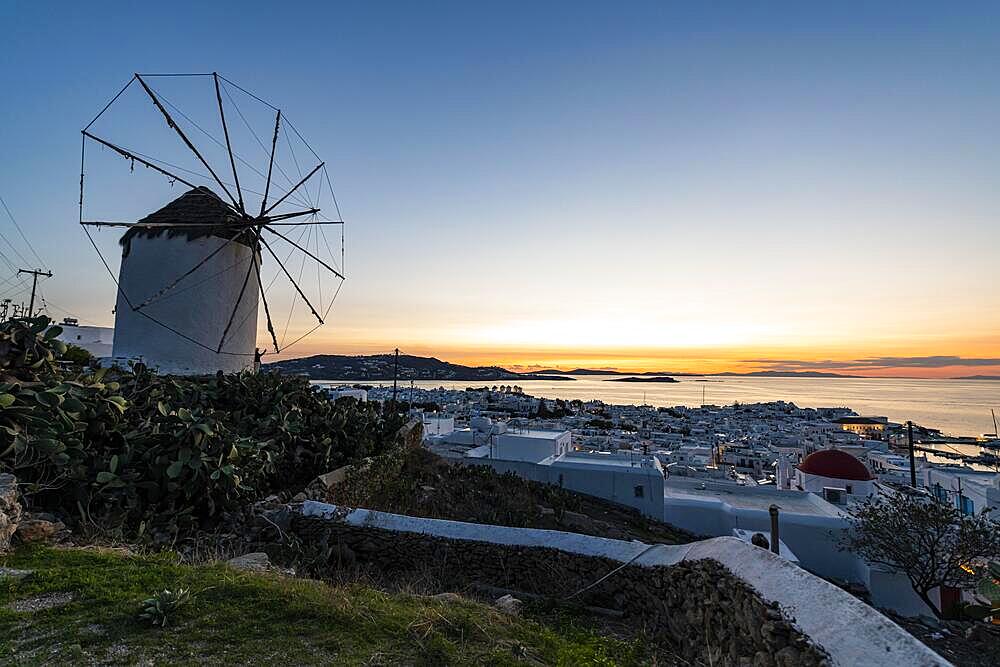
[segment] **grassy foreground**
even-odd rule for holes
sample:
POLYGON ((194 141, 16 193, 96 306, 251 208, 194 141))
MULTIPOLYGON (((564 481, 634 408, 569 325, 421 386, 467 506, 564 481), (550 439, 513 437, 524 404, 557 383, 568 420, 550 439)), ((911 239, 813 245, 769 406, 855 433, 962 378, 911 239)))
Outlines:
POLYGON ((193 566, 179 564, 173 555, 135 556, 104 550, 38 548, 0 557, 0 565, 36 571, 33 576, 16 583, 0 576, 0 664, 277 664, 398 665, 494 664, 611 665, 649 664, 653 659, 642 643, 601 636, 568 620, 544 621, 507 616, 484 604, 463 600, 441 600, 399 593, 386 593, 360 584, 332 585, 314 581, 240 572, 225 565, 193 566), (195 597, 161 629, 137 618, 141 602, 160 590, 189 588, 195 597), (45 594, 72 593, 73 599, 64 605, 34 611, 13 611, 14 602, 23 606, 45 594))

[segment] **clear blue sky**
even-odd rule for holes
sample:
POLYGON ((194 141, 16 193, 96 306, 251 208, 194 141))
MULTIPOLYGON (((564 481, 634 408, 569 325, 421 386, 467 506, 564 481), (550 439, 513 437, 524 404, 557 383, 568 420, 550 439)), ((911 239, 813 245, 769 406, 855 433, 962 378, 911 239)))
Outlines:
MULTIPOLYGON (((88 320, 110 324, 114 289, 76 224, 79 130, 134 71, 217 71, 279 103, 328 163, 348 226, 348 280, 336 318, 306 352, 375 351, 396 345, 452 358, 544 363, 604 358, 662 359, 687 367, 769 357, 800 359, 933 354, 1000 357, 1000 223, 1000 77, 1000 6, 995 3, 615 3, 557 2, 449 3, 48 3, 6 2, 0 9, 5 43, 0 71, 0 192, 56 276, 46 286, 47 298, 88 320)), ((0 211, 0 232, 16 238, 0 211)))

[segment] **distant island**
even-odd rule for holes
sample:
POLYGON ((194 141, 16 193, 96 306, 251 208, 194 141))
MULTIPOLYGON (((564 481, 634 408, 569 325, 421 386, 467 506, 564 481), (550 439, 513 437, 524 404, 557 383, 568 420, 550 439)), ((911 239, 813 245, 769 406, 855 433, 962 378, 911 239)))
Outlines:
MULTIPOLYGON (((395 356, 390 354, 375 355, 319 355, 264 364, 265 369, 291 375, 303 375, 316 380, 390 381, 394 379, 395 356)), ((401 354, 398 358, 398 376, 399 381, 418 380, 438 380, 484 382, 504 381, 515 382, 536 380, 559 381, 573 381, 572 377, 556 375, 542 375, 535 373, 517 373, 497 366, 473 367, 450 363, 431 357, 423 357, 401 354)))
MULTIPOLYGON (((628 373, 615 370, 578 368, 570 370, 545 369, 528 372, 516 372, 497 366, 467 366, 443 361, 436 358, 400 354, 399 359, 398 379, 402 381, 411 380, 439 380, 476 382, 561 381, 573 381, 575 376, 607 376, 608 381, 631 382, 677 382, 676 377, 689 377, 703 382, 706 377, 807 378, 834 379, 869 379, 865 376, 819 371, 795 371, 767 370, 744 372, 695 373, 685 372, 653 371, 628 373)), ((303 375, 315 380, 387 381, 393 380, 394 356, 390 354, 375 355, 321 355, 278 361, 265 364, 265 369, 288 374, 303 375)), ((950 379, 963 380, 1000 381, 999 375, 973 375, 950 379)))
MULTIPOLYGON (((859 378, 863 376, 817 371, 787 371, 765 370, 763 371, 741 372, 697 373, 660 371, 650 371, 626 374, 633 378, 626 381, 640 381, 636 378, 659 377, 689 377, 700 378, 709 376, 732 377, 775 377, 790 378, 794 377, 811 378, 859 378)), ((614 376, 627 375, 620 371, 601 369, 587 369, 580 368, 566 371, 552 369, 534 371, 535 375, 568 376, 601 375, 614 376)), ((961 379, 993 379, 989 376, 976 376, 971 378, 958 378, 961 379)))
POLYGON ((592 369, 579 368, 566 371, 555 369, 548 369, 533 371, 533 374, 540 375, 620 375, 620 371, 604 369, 592 369))
MULTIPOLYGON (((554 369, 548 369, 534 372, 535 375, 546 375, 554 377, 570 375, 628 375, 634 378, 661 377, 688 377, 699 378, 711 376, 720 377, 750 377, 821 378, 859 378, 865 376, 859 375, 847 375, 843 373, 829 373, 821 371, 751 371, 744 373, 729 371, 722 373, 676 373, 669 371, 645 371, 638 373, 627 373, 604 369, 576 368, 570 371, 562 371, 554 369)), ((976 376, 969 378, 957 378, 961 380, 989 380, 991 376, 976 376)), ((637 378, 627 381, 638 382, 637 378)))
POLYGON ((816 371, 772 371, 758 371, 741 373, 731 372, 722 372, 713 375, 731 377, 752 377, 807 378, 865 378, 863 376, 826 372, 816 371))
POLYGON ((666 376, 637 377, 631 376, 632 377, 616 378, 611 378, 604 381, 613 382, 653 383, 677 383, 679 381, 672 377, 666 376))
MULTIPOLYGON (((555 369, 549 369, 534 371, 532 372, 537 375, 559 375, 576 376, 595 375, 618 376, 627 374, 619 370, 601 369, 592 369, 578 368, 566 371, 555 369)), ((647 371, 643 372, 636 372, 628 375, 645 377, 650 376, 660 376, 700 377, 704 375, 699 373, 656 371, 647 371)))

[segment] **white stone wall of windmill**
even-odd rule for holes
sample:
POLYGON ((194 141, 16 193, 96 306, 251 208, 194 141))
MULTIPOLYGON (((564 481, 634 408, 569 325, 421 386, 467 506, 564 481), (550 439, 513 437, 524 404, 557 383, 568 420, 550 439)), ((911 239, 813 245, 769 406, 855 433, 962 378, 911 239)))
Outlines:
POLYGON ((210 190, 191 191, 138 222, 171 225, 168 229, 132 228, 121 237, 122 252, 115 324, 114 357, 120 360, 139 360, 162 373, 177 374, 208 374, 220 371, 229 373, 252 369, 256 342, 258 307, 258 291, 254 276, 246 281, 254 253, 249 243, 212 235, 207 224, 230 225, 232 213, 210 190), (183 274, 197 266, 189 276, 183 274))

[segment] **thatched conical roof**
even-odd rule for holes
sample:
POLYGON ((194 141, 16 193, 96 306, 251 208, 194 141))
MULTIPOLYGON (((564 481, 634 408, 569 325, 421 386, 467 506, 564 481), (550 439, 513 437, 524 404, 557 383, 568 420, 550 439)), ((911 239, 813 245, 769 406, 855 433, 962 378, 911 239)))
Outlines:
MULTIPOLYGON (((138 223, 155 223, 159 225, 175 225, 170 227, 147 228, 139 227, 129 228, 121 238, 120 243, 123 247, 123 256, 128 256, 131 240, 136 237, 155 238, 166 232, 168 238, 183 234, 190 240, 206 236, 231 237, 239 227, 240 216, 222 201, 212 190, 202 185, 187 192, 158 210, 142 218, 138 223), (234 229, 225 229, 230 225, 234 229)), ((251 238, 241 238, 238 242, 251 247, 251 238)))

